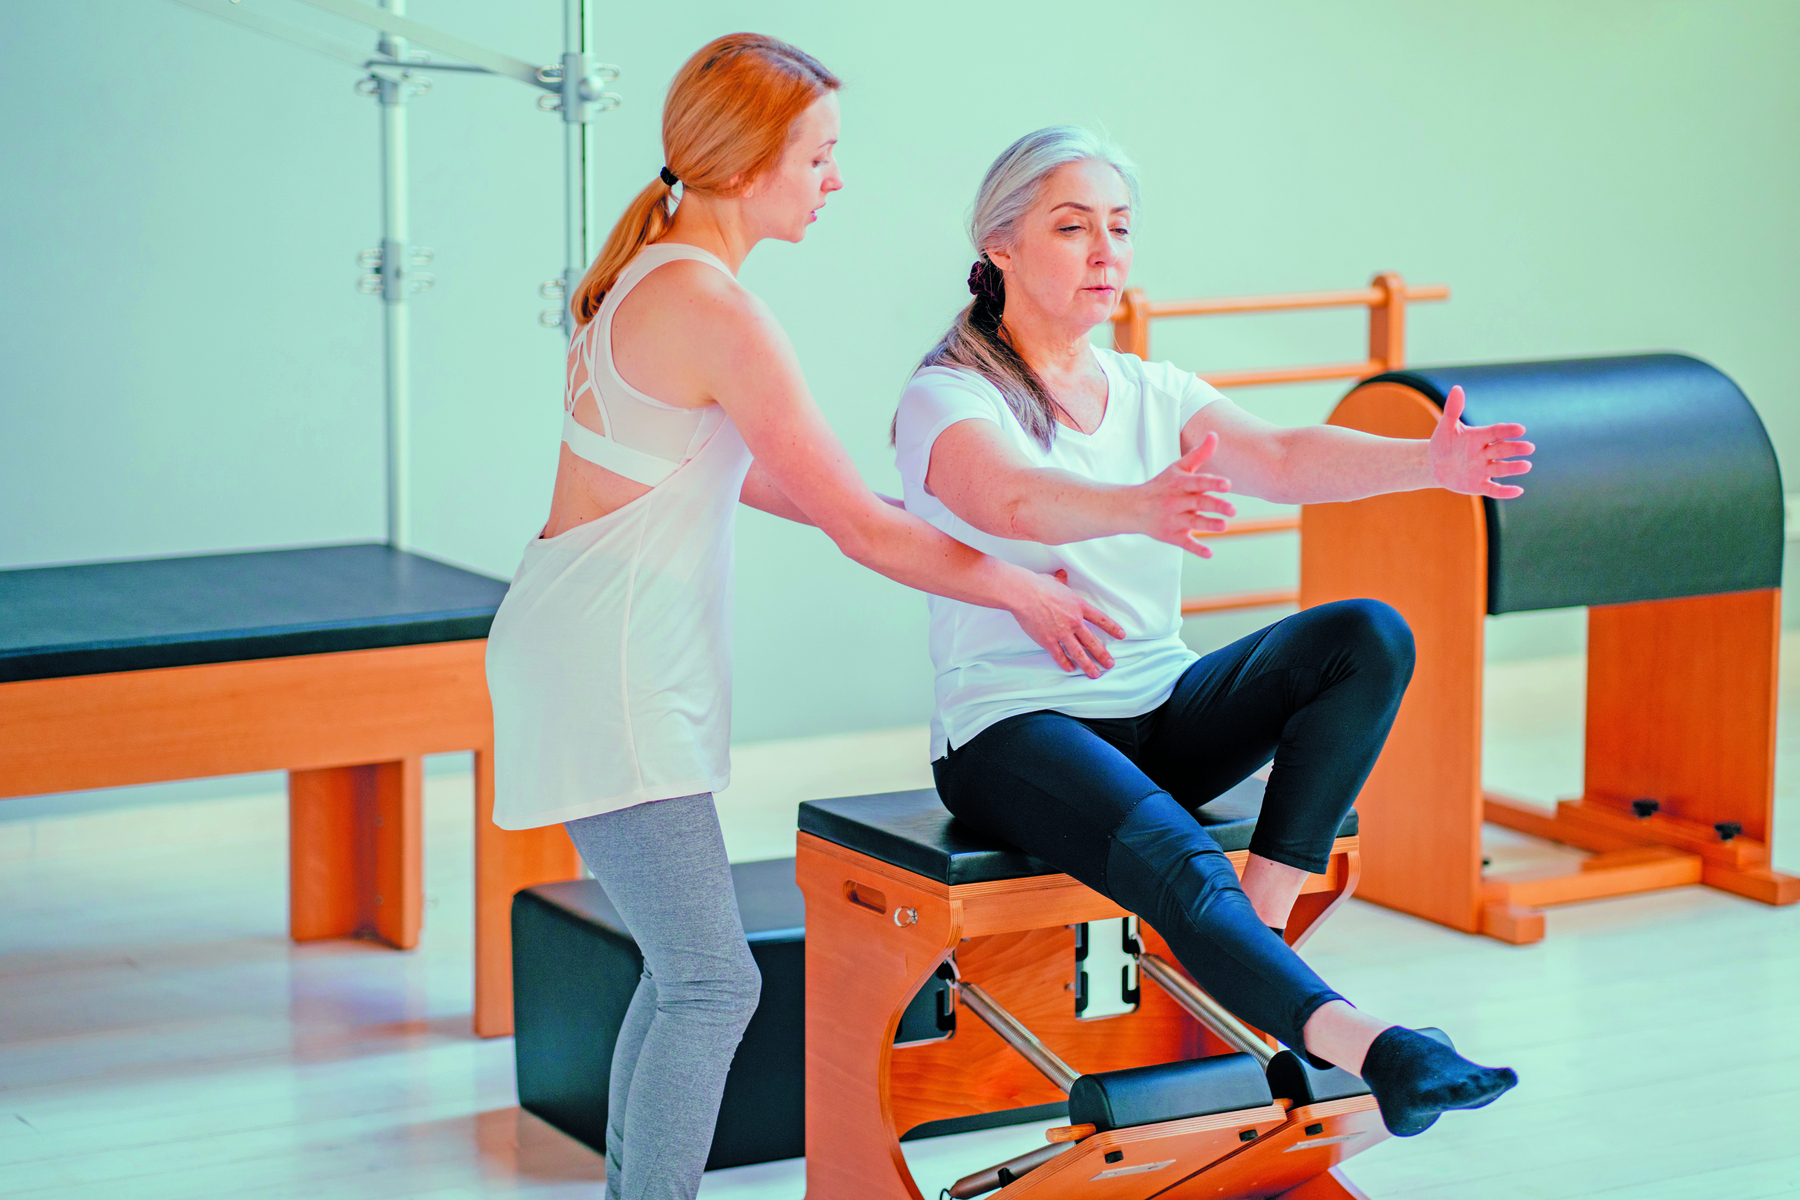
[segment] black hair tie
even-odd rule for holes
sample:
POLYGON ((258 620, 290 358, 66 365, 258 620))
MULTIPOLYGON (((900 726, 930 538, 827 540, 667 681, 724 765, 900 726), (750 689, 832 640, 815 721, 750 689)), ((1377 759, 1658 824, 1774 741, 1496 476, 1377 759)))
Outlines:
POLYGON ((673 173, 666 164, 660 169, 660 179, 668 187, 673 188, 676 184, 680 182, 678 177, 673 173))
POLYGON ((971 309, 971 323, 980 331, 991 334, 997 332, 1003 314, 1005 297, 1004 276, 984 253, 972 266, 968 279, 968 289, 975 299, 971 309))

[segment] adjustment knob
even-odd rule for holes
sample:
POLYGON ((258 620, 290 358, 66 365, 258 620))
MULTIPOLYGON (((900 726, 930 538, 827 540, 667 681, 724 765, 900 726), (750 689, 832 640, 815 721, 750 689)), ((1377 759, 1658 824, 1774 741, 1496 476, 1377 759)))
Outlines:
POLYGON ((1631 800, 1631 808, 1635 816, 1641 819, 1649 817, 1660 810, 1660 802, 1654 799, 1644 798, 1631 800))
POLYGON ((1730 842, 1743 833, 1742 823, 1735 821, 1722 821, 1715 824, 1714 828, 1722 842, 1730 842))

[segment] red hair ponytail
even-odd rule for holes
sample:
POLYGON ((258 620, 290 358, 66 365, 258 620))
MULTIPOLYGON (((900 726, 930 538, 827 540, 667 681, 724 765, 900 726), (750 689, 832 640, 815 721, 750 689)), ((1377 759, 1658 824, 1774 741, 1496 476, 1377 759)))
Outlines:
MULTIPOLYGON (((793 121, 823 93, 839 88, 841 82, 817 60, 789 44, 761 35, 742 33, 719 37, 692 56, 676 75, 664 105, 662 136, 666 166, 689 192, 724 197, 734 195, 775 164, 786 146, 793 121)), ((619 274, 644 247, 665 235, 673 222, 668 202, 674 187, 659 177, 642 190, 627 207, 571 299, 571 310, 578 326, 591 321, 619 274)))

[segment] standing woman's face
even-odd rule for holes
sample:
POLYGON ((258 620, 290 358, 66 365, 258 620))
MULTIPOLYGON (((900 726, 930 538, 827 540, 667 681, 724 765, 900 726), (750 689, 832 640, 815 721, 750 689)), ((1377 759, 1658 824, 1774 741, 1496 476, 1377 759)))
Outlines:
POLYGON ((829 195, 844 186, 834 155, 840 127, 840 111, 836 91, 826 91, 794 120, 787 145, 775 166, 746 189, 742 196, 762 235, 798 243, 829 195))
POLYGON ((1130 194, 1118 172, 1104 161, 1088 160, 1062 166, 1045 178, 1032 207, 1018 225, 1013 246, 988 249, 989 258, 1005 273, 1005 314, 1008 319, 1027 317, 1018 308, 1032 309, 1033 324, 1046 323, 1081 333, 1111 318, 1128 276, 1132 259, 1130 194))

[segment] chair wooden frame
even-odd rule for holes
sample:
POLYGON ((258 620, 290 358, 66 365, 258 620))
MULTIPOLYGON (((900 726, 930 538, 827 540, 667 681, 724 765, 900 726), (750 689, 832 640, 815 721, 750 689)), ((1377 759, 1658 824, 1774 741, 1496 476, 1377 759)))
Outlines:
MULTIPOLYGON (((946 1040, 896 1047, 893 1043, 902 1011, 953 950, 963 978, 977 982, 1076 1069, 1093 1072, 1225 1052, 1229 1049, 1156 988, 1145 986, 1135 1012, 1089 1021, 1076 1018, 1073 995, 1074 925, 1126 915, 1123 909, 1065 874, 948 886, 802 831, 795 870, 806 901, 806 1193, 814 1200, 923 1200, 899 1147, 899 1136, 925 1122, 1061 1101, 1064 1095, 984 1025, 965 1014, 946 1040)), ((1334 1172, 1351 1142, 1385 1135, 1370 1097, 1292 1110, 1258 1110, 1256 1124, 1280 1167, 1260 1167, 1255 1178, 1236 1180, 1237 1155, 1207 1171, 1206 1180, 1232 1180, 1208 1196, 1268 1195, 1271 1169, 1296 1173, 1278 1192, 1304 1200, 1349 1200, 1360 1195, 1334 1172), (1294 1152, 1275 1139, 1327 1121, 1344 1137, 1294 1152)), ((1326 873, 1309 878, 1289 924, 1289 940, 1297 945, 1354 891, 1360 870, 1358 839, 1338 838, 1326 873)), ((1046 1200, 1059 1195, 1106 1197, 1114 1192, 1090 1186, 1072 1152, 995 1193, 1004 1200, 1029 1192, 1046 1200)), ((1146 1135, 1125 1129, 1089 1136, 1078 1145, 1081 1164, 1146 1135)), ((1202 1141, 1223 1129, 1235 1139, 1243 1113, 1228 1120, 1201 1118, 1179 1133, 1202 1141)), ((1145 950, 1172 959, 1165 942, 1140 921, 1145 950)), ((1228 855, 1240 872, 1248 852, 1228 855)))
POLYGON ((579 875, 579 859, 560 826, 512 833, 493 826, 492 724, 484 670, 485 639, 0 683, 0 798, 278 769, 289 772, 290 936, 297 942, 362 935, 404 950, 417 945, 422 917, 422 755, 461 750, 475 751, 475 1032, 497 1037, 512 1032, 510 902, 518 889, 579 875))
MULTIPOLYGON (((1127 289, 1113 317, 1115 350, 1149 360, 1151 322, 1156 319, 1365 306, 1369 312, 1367 358, 1361 361, 1199 374, 1199 378, 1217 388, 1258 386, 1343 379, 1360 379, 1404 366, 1406 310, 1408 303, 1447 300, 1451 289, 1441 284, 1409 286, 1397 272, 1376 273, 1367 289, 1164 301, 1151 301, 1142 289, 1127 289)), ((1297 589, 1283 588, 1184 597, 1180 605, 1183 616, 1294 604, 1300 599, 1297 589)), ((1238 520, 1223 532, 1201 535, 1210 539, 1289 532, 1299 529, 1298 516, 1238 520)))

